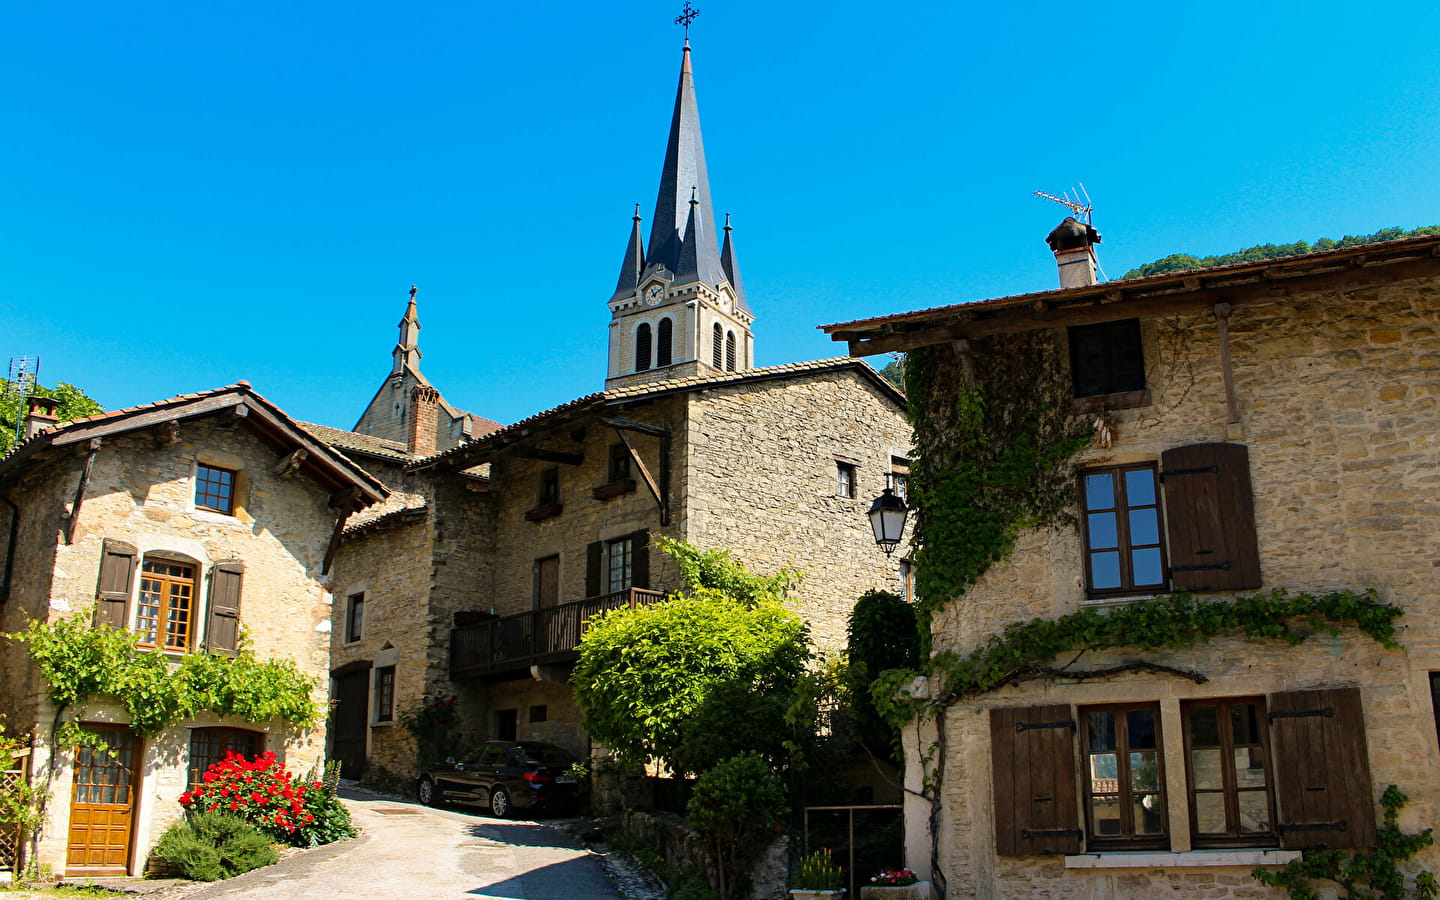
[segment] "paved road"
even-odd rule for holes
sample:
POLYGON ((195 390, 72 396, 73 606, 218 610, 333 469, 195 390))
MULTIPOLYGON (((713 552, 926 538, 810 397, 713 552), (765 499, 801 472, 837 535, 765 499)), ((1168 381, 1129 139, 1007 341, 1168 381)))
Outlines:
POLYGON ((475 812, 431 809, 412 803, 341 789, 362 837, 309 851, 227 881, 196 888, 189 885, 159 896, 193 900, 269 898, 314 898, 318 900, 349 900, 353 898, 401 898, 419 900, 459 900, 463 898, 499 898, 503 900, 619 900, 619 895, 596 858, 561 830, 531 821, 490 819, 475 812))

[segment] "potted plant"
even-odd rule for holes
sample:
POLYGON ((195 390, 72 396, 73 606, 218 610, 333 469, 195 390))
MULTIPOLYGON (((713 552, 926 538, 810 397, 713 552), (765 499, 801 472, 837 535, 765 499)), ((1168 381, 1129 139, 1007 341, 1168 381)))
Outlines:
POLYGON ((929 900, 929 882, 920 880, 914 872, 907 868, 892 870, 883 870, 870 878, 868 883, 859 888, 861 900, 929 900))
POLYGON ((822 849, 802 857, 792 878, 791 897, 795 900, 840 900, 844 893, 844 875, 833 860, 831 853, 828 849, 822 849))

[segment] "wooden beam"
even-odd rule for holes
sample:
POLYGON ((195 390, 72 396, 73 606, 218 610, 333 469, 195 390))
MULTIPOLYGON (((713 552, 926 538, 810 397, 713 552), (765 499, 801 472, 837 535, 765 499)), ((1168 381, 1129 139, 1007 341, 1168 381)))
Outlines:
POLYGON ((168 448, 178 442, 180 435, 179 419, 171 419, 154 426, 151 430, 151 435, 156 447, 160 449, 168 448))
POLYGON ((309 456, 309 451, 304 448, 298 448, 279 460, 272 470, 273 474, 283 478, 291 475, 298 471, 303 463, 309 456))
POLYGON ((511 452, 518 457, 522 458, 575 466, 581 465, 584 461, 584 453, 578 453, 558 451, 538 447, 518 446, 513 448, 511 452))
POLYGON ((668 429, 662 429, 660 435, 662 476, 660 485, 654 479, 630 440, 627 428, 616 425, 615 429, 622 442, 629 452, 632 460, 657 503, 660 513, 660 522, 662 526, 669 524, 669 511, 666 497, 668 493, 670 433, 668 429))
POLYGON ((65 545, 73 544, 84 497, 92 472, 94 460, 103 442, 100 438, 94 438, 88 442, 88 449, 83 466, 82 472, 66 523, 65 532, 65 545))
POLYGON ((244 421, 248 415, 250 410, 246 404, 242 402, 231 407, 226 414, 221 416, 218 422, 219 427, 232 427, 244 421))
POLYGON ((637 422, 629 419, 617 417, 603 417, 600 421, 605 425, 619 429, 634 431, 653 436, 669 436, 671 432, 669 428, 637 422))

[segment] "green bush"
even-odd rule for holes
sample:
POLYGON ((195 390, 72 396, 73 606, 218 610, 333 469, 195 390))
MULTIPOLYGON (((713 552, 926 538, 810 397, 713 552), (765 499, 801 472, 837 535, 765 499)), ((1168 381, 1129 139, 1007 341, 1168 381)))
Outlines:
POLYGON ((357 836, 348 810, 332 790, 322 789, 307 792, 304 797, 304 813, 314 817, 303 829, 298 829, 289 842, 295 845, 313 847, 357 836))
POLYGON ((788 812, 783 786, 758 753, 747 753, 726 760, 699 778, 687 807, 687 815, 696 831, 714 843, 718 869, 716 882, 721 900, 728 900, 740 894, 741 885, 738 875, 744 872, 753 857, 775 833, 788 812))
POLYGON ((279 857, 269 839, 252 825, 237 817, 216 813, 201 812, 191 815, 189 820, 175 823, 162 835, 153 852, 154 858, 174 868, 182 877, 197 881, 214 881, 275 863, 279 857))

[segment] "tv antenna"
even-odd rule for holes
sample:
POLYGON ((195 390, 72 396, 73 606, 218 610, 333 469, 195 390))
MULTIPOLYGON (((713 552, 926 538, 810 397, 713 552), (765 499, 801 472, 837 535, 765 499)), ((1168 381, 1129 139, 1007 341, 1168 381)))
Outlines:
POLYGON ((1075 216, 1083 218, 1086 224, 1092 224, 1093 204, 1082 183, 1078 183, 1078 189, 1071 191, 1066 191, 1062 197, 1038 190, 1034 191, 1033 195, 1055 202, 1070 209, 1075 216))
POLYGON ((16 412, 13 428, 14 445, 18 445, 24 435, 25 427, 25 398, 33 394, 38 383, 39 357, 22 356, 10 358, 8 376, 3 394, 5 400, 16 412))

